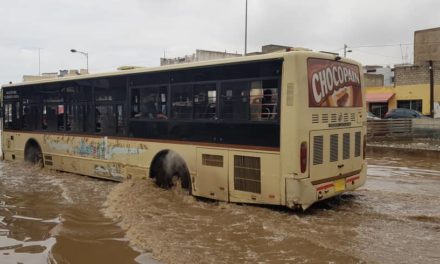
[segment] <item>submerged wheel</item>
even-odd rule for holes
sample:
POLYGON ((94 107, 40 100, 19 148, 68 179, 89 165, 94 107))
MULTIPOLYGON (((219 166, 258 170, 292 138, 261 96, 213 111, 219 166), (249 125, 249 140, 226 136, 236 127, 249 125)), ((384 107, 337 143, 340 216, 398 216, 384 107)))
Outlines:
POLYGON ((150 178, 154 178, 156 185, 162 188, 167 189, 171 188, 174 184, 173 182, 173 178, 176 177, 180 180, 182 188, 187 189, 191 194, 191 181, 189 171, 187 167, 185 162, 181 156, 175 152, 170 150, 162 150, 156 155, 151 164, 150 169, 150 178))
POLYGON ((37 164, 38 166, 43 167, 43 158, 41 149, 37 142, 33 140, 31 140, 26 144, 24 156, 25 161, 29 162, 33 164, 37 164))

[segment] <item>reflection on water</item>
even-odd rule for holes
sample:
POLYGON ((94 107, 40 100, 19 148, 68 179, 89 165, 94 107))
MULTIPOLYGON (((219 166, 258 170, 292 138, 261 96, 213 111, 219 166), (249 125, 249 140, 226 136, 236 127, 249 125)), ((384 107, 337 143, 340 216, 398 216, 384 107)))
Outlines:
MULTIPOLYGON (((129 247, 128 242, 124 238, 124 233, 118 225, 110 219, 103 216, 100 210, 108 194, 115 184, 110 182, 95 180, 80 176, 44 170, 19 162, 0 162, 0 263, 132 263, 141 262, 144 256, 139 257, 140 253, 129 247)), ((148 258, 143 261, 148 263, 148 258)))

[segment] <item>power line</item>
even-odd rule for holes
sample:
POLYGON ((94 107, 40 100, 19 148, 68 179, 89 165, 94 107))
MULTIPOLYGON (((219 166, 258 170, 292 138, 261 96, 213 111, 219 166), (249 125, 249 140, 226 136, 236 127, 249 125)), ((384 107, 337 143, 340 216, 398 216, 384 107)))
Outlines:
POLYGON ((350 46, 347 47, 352 49, 355 48, 365 48, 384 47, 390 47, 405 46, 409 46, 414 45, 419 46, 436 44, 440 44, 440 41, 432 41, 434 42, 429 42, 413 43, 409 43, 391 44, 386 44, 368 45, 350 46))
MULTIPOLYGON (((346 47, 352 49, 363 48, 368 48, 387 47, 394 47, 409 46, 413 45, 420 46, 436 44, 440 44, 440 41, 437 41, 433 42, 424 42, 416 44, 414 43, 409 43, 391 44, 383 44, 365 45, 352 46, 348 46, 346 47)), ((341 48, 339 48, 332 51, 334 52, 339 51, 344 49, 344 47, 343 47, 341 48)))
POLYGON ((396 59, 401 59, 400 57, 390 56, 377 53, 363 51, 361 50, 356 51, 359 52, 372 55, 384 57, 396 59))
POLYGON ((384 47, 399 46, 403 46, 412 45, 415 43, 406 43, 402 44, 388 44, 374 45, 370 45, 354 46, 349 46, 349 48, 368 48, 372 47, 370 48, 377 47, 384 47))

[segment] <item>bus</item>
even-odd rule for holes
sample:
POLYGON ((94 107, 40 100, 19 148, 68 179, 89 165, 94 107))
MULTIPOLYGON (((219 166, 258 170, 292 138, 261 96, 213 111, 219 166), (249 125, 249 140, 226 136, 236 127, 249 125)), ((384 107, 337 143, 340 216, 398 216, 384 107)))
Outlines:
POLYGON ((161 188, 169 188, 180 178, 180 184, 194 196, 229 202, 264 204, 306 209, 314 203, 363 186, 366 178, 365 147, 366 133, 366 113, 360 63, 333 54, 291 49, 281 52, 210 61, 117 71, 108 73, 92 74, 2 85, 4 113, 2 139, 3 158, 8 161, 19 160, 29 161, 51 169, 117 181, 133 178, 152 178, 161 188))

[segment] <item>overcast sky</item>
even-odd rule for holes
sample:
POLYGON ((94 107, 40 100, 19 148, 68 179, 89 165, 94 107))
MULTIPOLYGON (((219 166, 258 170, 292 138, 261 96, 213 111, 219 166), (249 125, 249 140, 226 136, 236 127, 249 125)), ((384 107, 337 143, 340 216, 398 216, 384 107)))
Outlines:
MULTIPOLYGON (((197 49, 202 49, 243 53, 244 43, 245 0, 36 0, 0 0, 0 83, 19 82, 24 74, 38 74, 38 48, 41 56, 41 72, 56 72, 62 69, 77 69, 86 67, 85 56, 68 52, 72 48, 88 52, 90 69, 92 73, 114 70, 121 65, 158 66, 161 57, 175 57, 193 53, 197 49)), ((385 65, 413 61, 413 41, 414 31, 427 28, 440 27, 440 1, 436 0, 292 0, 248 0, 248 52, 260 50, 263 44, 280 44, 342 53, 344 43, 354 51, 347 56, 368 64, 385 65), (372 45, 395 45, 379 47, 358 47, 372 45)))

